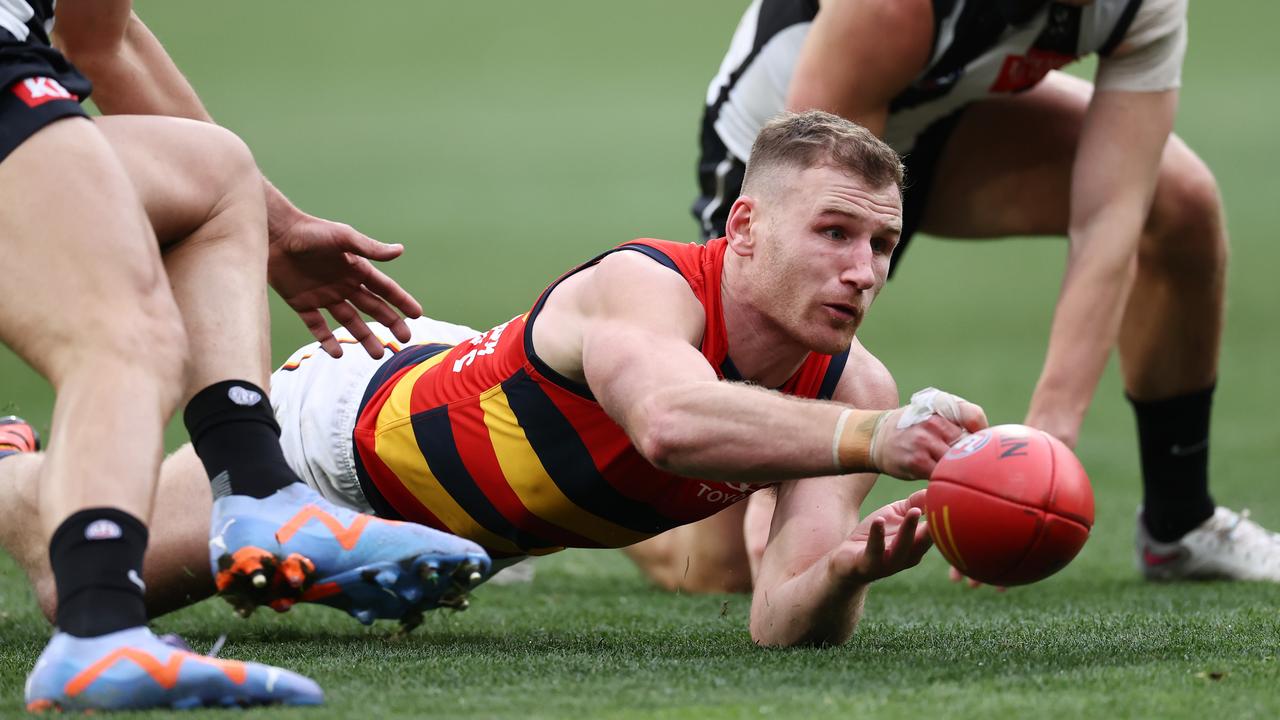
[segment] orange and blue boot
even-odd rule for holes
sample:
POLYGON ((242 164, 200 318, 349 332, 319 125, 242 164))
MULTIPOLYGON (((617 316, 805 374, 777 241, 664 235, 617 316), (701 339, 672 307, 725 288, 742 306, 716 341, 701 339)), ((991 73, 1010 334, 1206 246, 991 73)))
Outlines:
POLYGON ((239 707, 258 705, 315 705, 323 702, 323 692, 314 681, 286 670, 259 664, 219 659, 197 654, 157 637, 147 627, 136 627, 86 639, 57 631, 27 678, 25 690, 26 706, 29 712, 72 710, 115 710, 156 708, 239 707))
POLYGON ((405 631, 421 623, 424 611, 439 607, 466 609, 469 590, 488 575, 491 560, 480 546, 470 541, 414 523, 385 520, 335 505, 304 484, 298 482, 261 499, 243 495, 225 495, 215 499, 211 524, 210 557, 217 590, 244 617, 263 604, 282 612, 298 602, 314 602, 341 609, 366 625, 377 619, 399 619, 405 631))

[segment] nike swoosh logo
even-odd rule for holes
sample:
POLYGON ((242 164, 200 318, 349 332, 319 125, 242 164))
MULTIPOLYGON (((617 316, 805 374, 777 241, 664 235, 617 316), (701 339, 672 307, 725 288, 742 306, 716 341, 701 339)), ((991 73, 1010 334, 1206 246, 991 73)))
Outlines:
POLYGON ((136 570, 130 569, 126 577, 137 586, 141 591, 145 593, 146 589, 145 583, 138 574, 136 570))
POLYGON ((1184 446, 1177 444, 1172 445, 1170 449, 1171 454, 1175 456, 1182 457, 1189 456, 1206 450, 1208 446, 1209 442, 1208 438, 1192 445, 1184 446))
POLYGON ((1143 562, 1149 566, 1161 566, 1181 559, 1183 553, 1178 550, 1168 553, 1157 553, 1146 547, 1143 552, 1143 562))

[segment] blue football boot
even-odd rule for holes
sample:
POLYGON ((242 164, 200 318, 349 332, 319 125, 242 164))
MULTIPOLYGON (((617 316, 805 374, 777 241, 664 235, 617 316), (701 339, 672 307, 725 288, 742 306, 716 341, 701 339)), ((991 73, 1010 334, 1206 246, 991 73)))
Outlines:
POLYGON ((219 593, 244 617, 263 604, 282 612, 298 602, 314 602, 342 609, 366 625, 380 618, 398 618, 407 631, 421 623, 423 611, 439 607, 466 609, 469 590, 487 576, 491 563, 485 551, 473 542, 414 523, 390 521, 337 506, 300 482, 261 499, 240 495, 223 496, 214 501, 209 547, 212 568, 219 593))
POLYGON ((93 638, 80 638, 57 631, 29 674, 25 690, 26 708, 31 712, 70 710, 109 710, 155 708, 236 707, 273 704, 316 705, 323 702, 323 692, 315 682, 303 676, 272 666, 213 658, 181 649, 156 637, 147 627, 136 627, 93 638))

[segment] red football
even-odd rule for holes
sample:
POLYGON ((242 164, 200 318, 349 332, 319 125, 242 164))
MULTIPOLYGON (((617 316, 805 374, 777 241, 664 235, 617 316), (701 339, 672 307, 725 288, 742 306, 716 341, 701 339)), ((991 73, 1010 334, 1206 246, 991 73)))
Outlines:
POLYGON ((926 496, 928 526, 935 544, 953 567, 969 578, 993 585, 1009 586, 1036 582, 1062 569, 1074 558, 1087 540, 1094 518, 1093 494, 1087 475, 1072 451, 1051 435, 1023 425, 1000 425, 971 434, 956 442, 933 469, 926 496))

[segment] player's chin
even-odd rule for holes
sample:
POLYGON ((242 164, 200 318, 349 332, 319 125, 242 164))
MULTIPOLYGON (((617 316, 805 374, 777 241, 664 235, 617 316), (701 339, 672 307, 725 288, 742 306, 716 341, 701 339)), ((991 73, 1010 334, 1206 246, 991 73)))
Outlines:
POLYGON ((808 344, 811 350, 820 354, 837 355, 846 352, 851 346, 860 322, 860 317, 854 320, 842 319, 830 319, 818 326, 812 334, 808 344))

